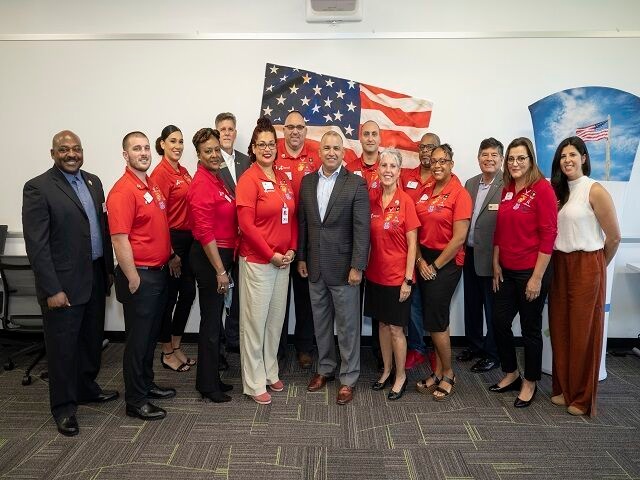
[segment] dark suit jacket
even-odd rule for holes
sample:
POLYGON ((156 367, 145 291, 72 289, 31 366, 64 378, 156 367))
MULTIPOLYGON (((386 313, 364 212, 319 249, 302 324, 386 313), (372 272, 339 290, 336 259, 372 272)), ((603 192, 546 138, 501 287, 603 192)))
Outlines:
MULTIPOLYGON (((241 176, 251 165, 250 160, 248 156, 242 153, 235 149, 235 167, 236 179, 239 180, 241 176)), ((223 182, 233 195, 235 196, 236 181, 234 182, 233 178, 228 168, 224 168, 220 170, 220 176, 223 182)))
MULTIPOLYGON (((46 303, 47 298, 61 291, 65 292, 71 305, 86 304, 91 296, 93 277, 91 242, 89 221, 79 198, 60 170, 54 166, 43 174, 30 180, 25 184, 23 192, 22 223, 27 254, 35 275, 37 295, 41 303, 46 303)), ((113 273, 113 253, 106 215, 103 211, 105 197, 100 178, 81 169, 81 173, 93 200, 102 232, 103 256, 105 267, 104 287, 106 292, 109 285, 108 275, 113 273)))
POLYGON ((340 171, 328 203, 324 221, 321 221, 317 199, 317 188, 319 177, 317 172, 305 176, 302 180, 298 207, 299 235, 297 260, 306 261, 310 282, 316 282, 321 277, 329 286, 346 285, 350 268, 364 270, 368 261, 370 230, 370 208, 366 180, 350 172, 343 166, 340 171))
MULTIPOLYGON (((498 171, 495 178, 483 203, 474 227, 474 264, 477 276, 493 276, 492 260, 493 254, 493 240, 497 217, 498 209, 489 209, 489 205, 500 206, 501 195, 503 187, 502 171, 498 171)), ((482 174, 479 174, 466 181, 465 188, 469 193, 475 206, 476 199, 482 174)))

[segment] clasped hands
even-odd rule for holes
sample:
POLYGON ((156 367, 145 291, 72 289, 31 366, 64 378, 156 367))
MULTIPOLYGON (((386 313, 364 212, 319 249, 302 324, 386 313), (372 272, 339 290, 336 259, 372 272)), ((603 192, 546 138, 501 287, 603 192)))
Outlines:
POLYGON ((295 253, 293 250, 289 249, 284 255, 276 252, 273 256, 270 261, 273 265, 281 269, 285 268, 293 262, 295 258, 295 253))

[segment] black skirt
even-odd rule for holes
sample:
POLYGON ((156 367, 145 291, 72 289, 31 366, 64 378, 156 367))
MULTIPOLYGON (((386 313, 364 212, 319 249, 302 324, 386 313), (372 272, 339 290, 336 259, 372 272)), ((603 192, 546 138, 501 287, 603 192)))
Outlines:
POLYGON ((365 292, 364 313, 371 318, 383 323, 397 326, 406 327, 409 323, 411 302, 409 298, 403 302, 399 302, 400 292, 400 286, 384 286, 373 282, 367 279, 366 283, 365 292))

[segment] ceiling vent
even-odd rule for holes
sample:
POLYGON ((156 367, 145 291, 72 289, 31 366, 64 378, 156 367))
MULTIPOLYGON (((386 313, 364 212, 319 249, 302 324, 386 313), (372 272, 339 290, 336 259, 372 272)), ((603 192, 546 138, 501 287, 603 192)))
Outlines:
POLYGON ((362 20, 362 13, 361 0, 306 0, 306 21, 312 23, 329 23, 352 22, 357 22, 362 20))

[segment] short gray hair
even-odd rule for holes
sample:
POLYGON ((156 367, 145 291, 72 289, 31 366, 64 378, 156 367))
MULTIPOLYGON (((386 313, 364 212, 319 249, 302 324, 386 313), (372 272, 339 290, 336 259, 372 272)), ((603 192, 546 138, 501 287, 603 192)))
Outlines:
POLYGON ((393 148, 387 148, 380 153, 380 156, 381 160, 384 155, 389 155, 395 158, 398 164, 398 167, 402 168, 402 156, 401 152, 397 149, 393 148))

